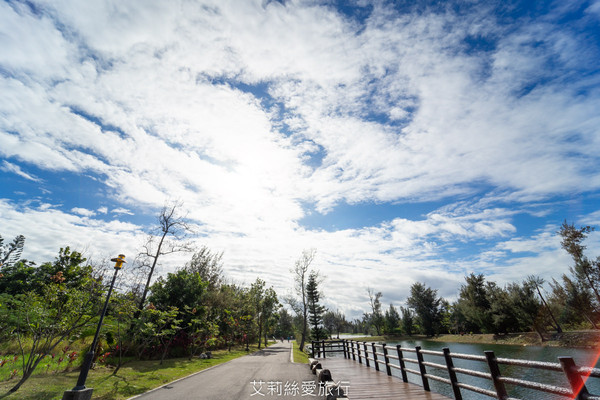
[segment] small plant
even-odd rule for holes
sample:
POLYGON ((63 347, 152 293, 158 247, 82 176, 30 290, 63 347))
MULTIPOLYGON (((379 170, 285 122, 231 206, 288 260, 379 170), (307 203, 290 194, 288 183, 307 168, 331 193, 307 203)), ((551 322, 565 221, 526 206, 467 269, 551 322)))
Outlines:
POLYGON ((78 354, 77 351, 73 351, 67 355, 68 359, 68 363, 66 367, 67 369, 72 366, 73 362, 78 358, 78 354))
POLYGON ((106 362, 107 358, 109 358, 112 354, 111 352, 107 352, 98 357, 98 362, 102 364, 104 364, 106 362))

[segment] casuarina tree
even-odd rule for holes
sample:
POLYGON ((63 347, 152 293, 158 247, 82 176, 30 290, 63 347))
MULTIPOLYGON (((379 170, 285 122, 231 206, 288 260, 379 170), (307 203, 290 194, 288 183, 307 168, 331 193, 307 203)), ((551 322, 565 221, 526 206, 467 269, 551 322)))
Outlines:
POLYGON ((433 336, 439 331, 441 319, 441 305, 442 299, 437 296, 437 290, 427 287, 423 284, 417 282, 412 285, 410 290, 411 294, 407 301, 407 305, 415 311, 422 332, 428 336, 433 336))

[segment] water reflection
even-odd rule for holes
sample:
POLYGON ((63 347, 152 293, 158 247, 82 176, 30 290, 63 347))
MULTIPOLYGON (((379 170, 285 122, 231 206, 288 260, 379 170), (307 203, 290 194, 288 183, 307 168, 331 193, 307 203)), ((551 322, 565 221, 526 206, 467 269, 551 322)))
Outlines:
MULTIPOLYGON (((426 350, 442 351, 444 347, 450 348, 451 353, 469 354, 483 356, 485 350, 493 350, 497 358, 509 358, 557 363, 559 355, 572 357, 578 366, 587 366, 600 368, 596 353, 592 350, 533 346, 518 346, 437 342, 422 340, 408 340, 399 342, 388 342, 389 347, 400 344, 402 348, 414 349, 417 345, 426 350)), ((563 373, 552 371, 500 364, 500 370, 502 375, 530 381, 565 387, 569 387, 568 382, 563 373)), ((526 400, 556 400, 567 398, 535 390, 510 385, 506 385, 509 397, 526 400)), ((469 385, 476 386, 490 390, 494 390, 492 381, 464 374, 457 374, 458 381, 469 385)), ((483 362, 453 358, 455 367, 490 373, 487 364, 483 362)), ((453 399, 453 394, 449 385, 429 379, 431 390, 449 397, 453 399)), ((461 388, 462 395, 464 400, 486 400, 490 397, 461 388)), ((589 392, 597 395, 600 394, 600 378, 591 378, 586 384, 589 392)), ((428 373, 448 379, 448 371, 427 367, 428 373)), ((441 364, 445 364, 443 357, 424 355, 425 361, 441 364)), ((408 373, 409 382, 422 385, 421 377, 408 373)), ((416 359, 416 354, 412 352, 404 352, 403 357, 407 358, 416 359)), ((411 369, 418 370, 417 364, 407 363, 406 367, 411 369)), ((392 369, 392 374, 401 379, 400 370, 392 369)), ((390 355, 396 355, 395 351, 388 348, 390 355)), ((398 366, 398 360, 389 360, 398 366)), ((369 354, 372 348, 368 346, 369 354)))

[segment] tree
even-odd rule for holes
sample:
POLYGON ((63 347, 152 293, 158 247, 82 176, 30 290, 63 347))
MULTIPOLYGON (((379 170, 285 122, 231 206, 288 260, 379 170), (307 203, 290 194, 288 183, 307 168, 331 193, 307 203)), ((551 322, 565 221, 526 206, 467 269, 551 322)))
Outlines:
POLYGON ((51 277, 41 290, 41 294, 34 291, 4 298, 0 305, 0 320, 10 320, 14 322, 13 326, 9 328, 18 341, 20 347, 22 363, 22 377, 8 393, 16 392, 31 375, 43 359, 48 355, 64 340, 86 326, 90 325, 92 320, 97 316, 101 305, 101 295, 105 290, 99 282, 89 277, 82 282, 79 288, 67 288, 61 273, 51 277), (23 341, 27 338, 27 344, 23 341))
POLYGON ((183 251, 191 251, 192 247, 190 243, 182 241, 187 233, 190 229, 184 217, 179 214, 180 209, 184 204, 175 202, 164 206, 158 218, 157 234, 151 234, 144 246, 144 251, 139 255, 151 261, 147 278, 138 308, 138 314, 143 310, 153 274, 158 261, 161 256, 183 251), (170 240, 166 237, 172 236, 170 240))
POLYGON ((19 235, 10 243, 5 245, 4 240, 0 234, 0 269, 10 266, 19 261, 23 250, 25 239, 24 235, 19 235))
POLYGON ((191 260, 186 264, 185 268, 187 270, 199 273, 202 280, 208 283, 208 290, 213 290, 219 288, 224 281, 222 258, 223 253, 212 254, 210 250, 204 245, 200 250, 194 253, 191 260))
POLYGON ((521 322, 522 325, 532 328, 539 336, 541 341, 545 341, 543 336, 545 321, 544 323, 543 317, 540 313, 541 305, 537 298, 534 285, 529 282, 525 281, 522 284, 514 283, 508 285, 507 289, 511 295, 514 306, 517 312, 517 316, 521 322))
POLYGON ((276 337, 289 338, 293 333, 293 319, 286 309, 282 308, 278 311, 277 326, 275 332, 276 337))
POLYGON ((531 275, 527 277, 527 283, 535 288, 537 292, 542 303, 549 314, 553 322, 558 334, 562 333, 562 329, 559 323, 555 317, 554 314, 548 305, 541 292, 540 287, 544 284, 544 280, 540 277, 531 275))
POLYGON ((26 293, 32 291, 41 294, 44 287, 54 276, 59 276, 64 284, 67 288, 79 288, 87 279, 91 277, 93 271, 91 266, 85 264, 86 259, 78 251, 71 251, 68 246, 64 248, 60 248, 59 253, 53 262, 47 262, 37 267, 33 263, 23 260, 17 262, 9 265, 2 269, 2 275, 0 278, 0 292, 8 293, 13 295, 26 293))
POLYGON ((401 319, 402 325, 402 329, 403 333, 409 336, 412 336, 414 324, 414 316, 411 310, 407 307, 402 307, 400 308, 402 316, 401 319))
POLYGON ((440 307, 442 299, 437 297, 437 291, 417 282, 412 285, 410 290, 411 294, 407 301, 407 305, 415 311, 422 332, 428 336, 433 336, 439 331, 441 318, 441 311, 440 307))
POLYGON ((258 277, 255 282, 251 284, 250 288, 249 293, 250 300, 252 304, 255 317, 255 323, 258 328, 258 348, 261 348, 262 335, 263 323, 263 319, 264 315, 262 314, 263 308, 263 303, 265 282, 258 277))
POLYGON ((400 326, 401 317, 396 308, 391 303, 388 310, 386 310, 384 318, 384 333, 392 335, 396 333, 400 326))
POLYGON ((586 247, 582 243, 586 238, 588 234, 594 230, 594 227, 587 226, 575 228, 573 224, 569 225, 566 221, 564 221, 559 232, 562 238, 561 245, 572 257, 575 263, 571 270, 575 277, 586 287, 594 293, 596 304, 596 311, 599 311, 600 301, 600 257, 593 261, 583 254, 586 247))
POLYGON ((368 288, 367 291, 369 296, 370 304, 372 312, 370 316, 370 322, 375 328, 377 335, 381 335, 381 330, 383 326, 384 320, 383 315, 381 309, 381 304, 380 299, 382 296, 382 292, 374 293, 374 289, 368 288))
POLYGON ((262 309, 261 311, 264 328, 264 342, 266 347, 268 342, 267 335, 272 334, 277 323, 277 312, 281 306, 278 300, 277 295, 275 291, 271 286, 265 290, 263 299, 262 304, 262 309))
POLYGON ((36 272, 36 267, 31 263, 24 261, 20 261, 6 266, 1 270, 0 277, 0 293, 3 293, 12 295, 23 294, 32 291, 38 291, 41 289, 42 283, 37 280, 35 272, 36 272))
POLYGON ((309 322, 311 326, 311 335, 312 339, 317 341, 325 338, 326 336, 323 327, 323 313, 327 310, 319 304, 320 296, 318 288, 318 273, 312 271, 309 275, 306 291, 308 307, 308 312, 309 322))
MULTIPOLYGON (((199 273, 190 271, 186 269, 181 269, 173 273, 168 273, 166 278, 161 277, 151 286, 149 300, 156 308, 164 311, 171 307, 175 307, 182 312, 186 306, 197 311, 193 313, 193 318, 197 318, 204 315, 204 307, 203 300, 208 283, 203 281, 199 273)), ((192 317, 191 315, 187 315, 184 319, 184 324, 187 324, 192 317)))
POLYGON ((220 333, 219 325, 212 320, 208 320, 200 310, 186 305, 183 310, 179 314, 181 317, 180 321, 182 322, 181 329, 176 336, 179 340, 184 340, 183 344, 190 360, 196 355, 217 343, 218 337, 220 333))
POLYGON ((449 302, 441 297, 440 310, 440 323, 438 333, 452 333, 452 313, 453 309, 449 302))
POLYGON ((271 329, 275 326, 276 322, 275 315, 280 306, 278 301, 276 292, 272 287, 265 289, 265 281, 259 278, 251 285, 249 292, 250 300, 254 308, 256 324, 258 328, 258 346, 260 350, 262 337, 264 336, 265 346, 267 345, 267 335, 271 329))
POLYGON ((315 249, 304 250, 300 258, 295 263, 294 267, 290 271, 294 277, 294 291, 298 297, 288 296, 284 299, 300 318, 301 340, 299 346, 300 351, 303 351, 308 329, 308 308, 306 290, 306 280, 310 266, 314 260, 316 253, 315 249))
MULTIPOLYGON (((209 298, 212 302, 210 315, 213 315, 217 317, 219 332, 227 345, 230 352, 235 341, 241 342, 244 334, 247 334, 245 320, 252 321, 252 307, 248 299, 248 290, 233 284, 222 284, 217 293, 209 290, 209 298)), ((214 318, 210 317, 211 321, 214 318)))
POLYGON ((138 359, 142 359, 146 355, 155 355, 158 349, 162 350, 161 355, 160 364, 162 364, 165 355, 175 334, 179 328, 180 320, 176 319, 179 313, 176 307, 169 307, 165 310, 158 310, 151 302, 140 314, 140 316, 134 320, 134 328, 132 334, 132 342, 134 345, 138 359))
POLYGON ((488 282, 486 290, 486 296, 488 297, 490 305, 490 313, 495 333, 499 333, 518 332, 524 329, 523 324, 520 322, 518 314, 518 305, 514 303, 517 299, 509 293, 509 291, 496 285, 494 282, 488 282))
POLYGON ((490 333, 494 331, 493 318, 491 312, 491 305, 488 296, 488 290, 486 290, 486 285, 485 278, 483 274, 476 275, 472 273, 465 277, 466 284, 461 286, 457 305, 469 325, 470 331, 475 327, 479 331, 485 333, 490 333))
POLYGON ((585 320, 595 329, 599 329, 594 320, 594 308, 592 305, 592 295, 590 291, 580 285, 565 274, 562 274, 562 285, 555 280, 550 284, 552 289, 552 297, 554 301, 559 303, 563 306, 559 317, 563 322, 571 325, 571 327, 579 327, 585 320))
POLYGON ((349 324, 346 320, 345 315, 339 310, 335 312, 331 311, 325 312, 323 316, 323 324, 326 329, 331 333, 336 333, 338 340, 340 332, 349 324))

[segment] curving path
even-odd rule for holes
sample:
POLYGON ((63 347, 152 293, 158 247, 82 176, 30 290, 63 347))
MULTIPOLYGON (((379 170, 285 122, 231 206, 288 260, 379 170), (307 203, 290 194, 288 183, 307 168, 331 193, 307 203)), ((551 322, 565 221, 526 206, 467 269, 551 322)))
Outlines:
POLYGON ((319 395, 319 385, 306 364, 298 364, 290 362, 291 343, 285 342, 280 342, 255 353, 229 361, 153 390, 135 397, 136 400, 176 399, 180 400, 195 399, 209 400, 254 399, 323 399, 324 395, 319 395))

